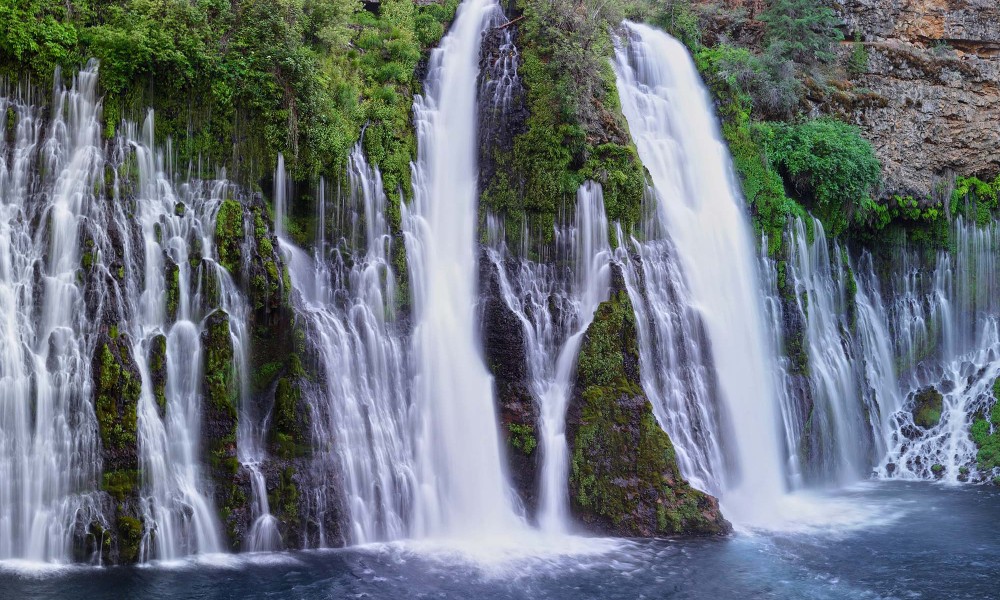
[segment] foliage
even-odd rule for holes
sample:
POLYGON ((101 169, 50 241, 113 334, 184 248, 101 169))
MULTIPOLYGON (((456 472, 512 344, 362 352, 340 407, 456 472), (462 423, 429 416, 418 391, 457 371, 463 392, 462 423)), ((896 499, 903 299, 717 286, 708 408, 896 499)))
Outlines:
POLYGON ((731 94, 737 97, 758 115, 765 118, 780 119, 788 117, 798 104, 803 93, 803 86, 796 76, 794 65, 788 60, 769 52, 759 56, 744 48, 740 48, 727 44, 721 44, 700 50, 697 57, 702 72, 710 72, 715 79, 723 81, 731 94))
MULTIPOLYGON (((973 422, 970 433, 973 440, 979 449, 977 455, 977 460, 979 468, 984 471, 990 471, 1000 466, 1000 401, 995 400, 989 415, 978 415, 973 422)), ((998 382, 995 380, 993 393, 996 400, 998 393, 998 382)))
POLYGON ((230 177, 254 185, 272 169, 277 152, 283 151, 295 178, 309 178, 322 173, 338 178, 364 123, 369 123, 368 148, 374 163, 382 167, 387 191, 394 197, 407 186, 413 145, 409 116, 416 67, 423 50, 437 41, 458 4, 453 0, 418 7, 408 0, 381 1, 378 17, 365 10, 356 0, 30 0, 0 3, 0 62, 6 75, 31 75, 37 83, 50 81, 56 66, 74 72, 90 57, 98 58, 107 132, 111 134, 122 118, 138 119, 148 105, 156 109, 156 133, 159 140, 171 135, 181 161, 203 158, 207 169, 226 164, 230 177))
POLYGON ((695 55, 696 63, 710 89, 719 100, 723 136, 727 141, 742 187, 743 194, 751 210, 754 226, 758 234, 766 236, 769 244, 768 253, 772 256, 779 255, 783 242, 783 233, 789 217, 806 215, 802 207, 785 193, 783 178, 772 163, 767 150, 774 134, 773 128, 752 120, 754 99, 742 86, 740 77, 725 66, 729 63, 748 62, 742 51, 722 46, 712 48, 704 48, 695 55))
POLYGON ((531 455, 537 446, 537 442, 534 426, 529 424, 509 423, 508 428, 510 435, 510 442, 512 446, 521 452, 526 455, 531 455))
POLYGON ((799 194, 830 228, 833 235, 840 235, 853 221, 865 223, 871 218, 872 204, 870 200, 881 181, 881 166, 869 142, 864 139, 856 127, 828 118, 822 118, 795 125, 776 123, 769 125, 775 134, 768 147, 772 158, 799 194))
POLYGON ((991 182, 984 181, 976 177, 958 177, 951 199, 951 209, 954 214, 961 214, 966 218, 974 221, 981 226, 985 226, 993 220, 993 214, 998 207, 998 198, 1000 198, 1000 174, 991 182))
POLYGON ((860 38, 860 34, 856 34, 852 48, 851 54, 848 60, 847 69, 850 74, 856 76, 862 75, 867 72, 870 57, 867 48, 860 38))
MULTIPOLYGON (((516 219, 526 217, 548 237, 557 212, 574 198, 578 187, 589 177, 604 185, 605 204, 609 219, 629 224, 637 221, 645 185, 645 176, 634 147, 629 142, 610 63, 612 47, 609 31, 622 17, 623 5, 587 0, 581 4, 570 0, 541 1, 531 0, 523 3, 523 20, 519 22, 520 73, 529 114, 522 130, 515 135, 511 152, 496 155, 497 172, 485 186, 481 202, 488 210, 516 219)), ((520 227, 508 227, 508 231, 520 231, 520 227)))
POLYGON ((810 64, 830 62, 834 58, 833 46, 844 39, 839 27, 841 23, 831 8, 813 0, 771 0, 768 7, 759 17, 765 25, 766 36, 769 44, 775 53, 803 64, 810 64))

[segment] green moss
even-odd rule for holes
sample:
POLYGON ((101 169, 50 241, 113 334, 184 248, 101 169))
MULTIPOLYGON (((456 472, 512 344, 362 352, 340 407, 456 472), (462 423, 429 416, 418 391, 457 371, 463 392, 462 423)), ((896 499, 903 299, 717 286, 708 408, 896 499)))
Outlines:
POLYGON ((509 435, 508 439, 511 446, 526 455, 531 455, 537 447, 537 442, 534 425, 526 424, 510 423, 508 426, 509 435))
POLYGON ((166 395, 167 371, 167 362, 166 349, 167 341, 165 336, 161 334, 154 337, 151 342, 149 351, 148 362, 154 397, 157 403, 161 418, 165 415, 167 402, 166 395))
POLYGON ((523 17, 519 24, 520 72, 528 115, 509 148, 493 148, 496 171, 484 185, 480 201, 483 210, 506 218, 508 242, 518 245, 524 223, 545 242, 551 241, 555 218, 565 206, 573 206, 577 189, 589 178, 602 184, 608 219, 620 222, 627 228, 638 222, 646 184, 644 170, 629 139, 610 63, 613 48, 607 31, 618 23, 617 6, 580 4, 560 0, 553 2, 522 2, 523 17))
POLYGON ((95 408, 102 444, 107 451, 124 451, 134 453, 137 442, 137 406, 141 391, 141 381, 135 373, 128 347, 124 340, 119 339, 102 344, 98 353, 95 376, 95 408))
MULTIPOLYGON (((971 427, 971 438, 978 447, 977 462, 981 471, 990 471, 1000 466, 1000 401, 995 401, 989 415, 980 415, 975 418, 971 427)), ((994 398, 1000 398, 1000 377, 993 384, 994 398)))
POLYGON ((127 470, 115 470, 103 472, 101 489, 109 494, 118 501, 122 501, 129 497, 137 497, 139 492, 140 476, 140 471, 131 469, 127 470))
POLYGON ((257 369, 253 376, 253 381, 255 390, 262 391, 272 384, 284 366, 284 363, 279 361, 264 363, 257 369))
POLYGON ((719 533, 726 530, 726 525, 719 515, 712 499, 687 485, 680 475, 673 446, 653 414, 652 407, 639 385, 638 360, 634 314, 626 292, 619 291, 599 307, 585 337, 579 360, 577 388, 581 390, 579 424, 571 440, 570 491, 575 507, 586 521, 602 522, 614 532, 626 535, 662 535, 684 533, 719 533))
POLYGON ((278 380, 275 395, 275 402, 273 411, 272 438, 277 456, 288 459, 306 455, 310 451, 305 439, 305 410, 301 405, 302 395, 297 379, 284 377, 278 380))
POLYGON ((292 467, 287 467, 280 472, 278 484, 273 490, 269 490, 268 495, 269 503, 273 511, 286 525, 295 526, 299 525, 301 521, 299 507, 300 493, 296 480, 296 470, 292 467))
POLYGON ((940 421, 943 408, 943 395, 931 386, 918 391, 915 395, 914 400, 915 404, 913 410, 914 422, 919 426, 925 429, 929 429, 935 427, 940 421))
POLYGON ((235 420, 237 415, 238 387, 234 365, 234 353, 230 330, 229 315, 220 309, 215 311, 207 318, 203 336, 205 385, 207 390, 207 398, 213 407, 235 420))
POLYGON ((166 262, 166 271, 165 275, 166 287, 166 307, 168 318, 172 319, 176 318, 179 305, 181 291, 180 288, 180 271, 178 265, 168 258, 166 262))
POLYGON ((974 221, 980 226, 985 226, 992 222, 995 213, 998 207, 998 197, 1000 197, 1000 174, 991 182, 984 181, 976 177, 957 177, 951 200, 951 209, 954 214, 963 214, 966 219, 974 221))
POLYGON ((122 563, 129 564, 138 562, 140 555, 140 551, 143 534, 143 525, 139 519, 118 513, 118 545, 120 560, 122 563))
POLYGON ((216 217, 215 242, 218 253, 219 263, 234 275, 239 274, 242 263, 242 250, 244 237, 243 210, 241 205, 235 200, 227 199, 222 202, 216 217))

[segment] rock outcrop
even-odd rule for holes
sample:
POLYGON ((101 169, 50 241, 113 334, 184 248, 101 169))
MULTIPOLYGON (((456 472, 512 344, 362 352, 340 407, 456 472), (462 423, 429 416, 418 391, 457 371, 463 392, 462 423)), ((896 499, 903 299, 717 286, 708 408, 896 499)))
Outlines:
POLYGON ((517 316, 505 303, 501 294, 499 276, 493 262, 482 251, 480 262, 482 332, 485 360, 493 376, 501 433, 505 437, 509 471, 513 485, 530 516, 534 515, 537 507, 538 478, 541 452, 538 446, 537 424, 539 420, 539 410, 529 388, 523 326, 517 316))
MULTIPOLYGON (((836 113, 860 126, 883 164, 885 180, 883 196, 910 195, 919 200, 948 198, 954 175, 993 176, 1000 172, 1000 90, 1000 6, 993 0, 841 0, 838 9, 846 24, 849 41, 857 34, 868 51, 868 67, 853 80, 853 88, 865 93, 847 95, 862 100, 839 103, 836 99, 819 109, 836 113)), ((847 42, 841 52, 849 55, 853 43, 847 42)))
POLYGON ((613 535, 633 537, 651 537, 669 535, 715 535, 728 532, 731 526, 722 516, 716 499, 691 487, 680 473, 671 441, 659 424, 640 383, 637 335, 634 313, 620 273, 617 269, 610 299, 600 305, 585 336, 580 354, 577 379, 567 416, 567 439, 571 455, 569 482, 571 507, 575 515, 592 529, 613 535))

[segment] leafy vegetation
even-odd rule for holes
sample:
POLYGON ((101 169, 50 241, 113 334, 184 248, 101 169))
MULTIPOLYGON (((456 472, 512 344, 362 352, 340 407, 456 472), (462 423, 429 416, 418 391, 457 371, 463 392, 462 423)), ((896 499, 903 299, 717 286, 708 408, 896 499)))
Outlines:
POLYGON ((414 74, 423 50, 436 42, 453 14, 458 0, 417 6, 409 0, 383 0, 376 15, 354 0, 57 0, 0 3, 0 64, 5 75, 30 76, 44 89, 58 66, 71 73, 92 57, 99 60, 107 133, 113 132, 121 118, 140 118, 146 105, 155 108, 157 138, 172 137, 181 162, 202 157, 206 165, 227 165, 230 176, 251 185, 270 172, 278 151, 284 152, 294 176, 305 179, 323 173, 337 178, 364 124, 369 123, 366 147, 374 163, 382 167, 386 189, 395 199, 408 185, 408 163, 414 148, 409 116, 413 93, 419 84, 414 74))
POLYGON ((613 50, 609 30, 622 19, 624 6, 614 2, 556 0, 552 1, 527 0, 518 4, 523 11, 518 42, 522 61, 520 73, 525 90, 528 113, 524 128, 514 139, 512 151, 495 157, 499 169, 492 180, 486 183, 481 203, 490 210, 515 221, 507 231, 519 232, 521 219, 526 219, 546 236, 550 236, 555 216, 563 204, 572 200, 579 186, 588 178, 603 183, 608 217, 627 224, 637 222, 645 184, 645 175, 634 147, 629 141, 617 94, 610 58, 613 50))
POLYGON ((998 207, 998 198, 1000 198, 1000 174, 995 179, 990 182, 984 181, 976 177, 959 177, 956 181, 956 185, 951 198, 951 208, 953 213, 963 215, 966 219, 973 220, 982 227, 993 220, 993 215, 998 207))
POLYGON ((800 199, 819 216, 835 235, 842 233, 853 221, 867 225, 878 211, 872 198, 881 180, 881 166, 875 155, 870 143, 863 139, 858 128, 832 119, 822 118, 795 125, 775 123, 769 125, 771 132, 768 149, 772 159, 786 177, 800 199))

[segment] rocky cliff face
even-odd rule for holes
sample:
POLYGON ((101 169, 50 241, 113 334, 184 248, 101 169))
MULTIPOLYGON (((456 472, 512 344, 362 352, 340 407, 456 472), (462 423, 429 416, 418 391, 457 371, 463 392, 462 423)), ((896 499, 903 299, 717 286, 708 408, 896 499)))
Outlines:
MULTIPOLYGON (((994 175, 1000 172, 1000 43, 1000 5, 994 0, 842 0, 838 9, 847 26, 847 39, 852 39, 857 32, 869 53, 867 68, 853 80, 853 90, 863 94, 848 94, 819 108, 837 113, 861 127, 883 163, 885 179, 884 195, 911 195, 918 199, 947 199, 953 175, 994 175)), ((845 42, 842 53, 850 54, 853 44, 845 42)))

